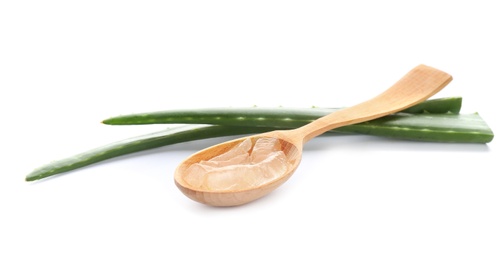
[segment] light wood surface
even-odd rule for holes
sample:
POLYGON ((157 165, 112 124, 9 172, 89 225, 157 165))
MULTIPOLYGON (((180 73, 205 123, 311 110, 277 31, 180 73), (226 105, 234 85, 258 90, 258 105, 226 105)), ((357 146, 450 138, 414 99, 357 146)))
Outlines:
POLYGON ((452 79, 451 75, 437 69, 424 65, 419 65, 410 71, 391 87, 376 97, 359 104, 333 113, 316 120, 302 127, 293 130, 277 131, 237 139, 213 146, 196 153, 181 163, 177 168, 174 176, 177 187, 188 197, 195 201, 214 206, 237 206, 253 201, 266 195, 278 187, 290 178, 297 168, 301 160, 303 145, 313 138, 325 132, 338 127, 370 120, 394 113, 421 102, 427 99, 445 87, 452 79), (288 171, 282 177, 258 187, 244 190, 214 191, 201 190, 190 186, 182 179, 187 168, 194 163, 212 158, 227 151, 247 138, 257 139, 261 137, 274 137, 279 139, 282 145, 282 149, 288 158, 290 166, 288 171))

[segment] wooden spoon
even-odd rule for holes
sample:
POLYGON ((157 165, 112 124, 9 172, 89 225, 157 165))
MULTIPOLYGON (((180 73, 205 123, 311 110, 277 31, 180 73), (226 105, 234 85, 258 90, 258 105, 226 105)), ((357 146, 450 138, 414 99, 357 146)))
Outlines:
POLYGON ((175 171, 174 179, 177 186, 186 196, 198 202, 214 206, 234 206, 244 204, 265 196, 290 178, 300 163, 304 144, 313 138, 329 130, 343 126, 367 121, 400 111, 425 100, 446 86, 452 79, 451 75, 436 69, 423 65, 419 65, 410 71, 390 88, 376 97, 360 104, 334 112, 299 128, 290 130, 280 130, 237 139, 216 145, 196 153, 182 162, 175 171), (248 138, 255 140, 263 137, 270 137, 278 139, 289 163, 289 167, 280 177, 256 187, 242 189, 216 190, 203 189, 190 185, 185 179, 186 170, 193 164, 215 157, 228 151, 248 138))

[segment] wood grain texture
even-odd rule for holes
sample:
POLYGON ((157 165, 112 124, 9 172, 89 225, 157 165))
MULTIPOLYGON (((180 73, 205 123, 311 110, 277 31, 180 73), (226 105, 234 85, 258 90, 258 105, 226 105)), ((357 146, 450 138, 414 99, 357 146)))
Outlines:
POLYGON ((426 100, 446 86, 452 80, 452 76, 440 70, 424 65, 419 65, 410 71, 391 87, 376 97, 357 105, 334 112, 297 129, 275 131, 237 139, 213 146, 196 153, 181 163, 176 170, 174 176, 176 185, 186 196, 195 201, 214 206, 237 206, 253 201, 266 195, 287 181, 295 171, 300 163, 304 144, 313 138, 327 131, 343 126, 367 121, 397 112, 426 100), (257 139, 262 137, 271 137, 279 139, 290 166, 287 172, 279 178, 258 187, 241 190, 226 190, 222 191, 204 190, 190 186, 184 179, 184 174, 190 165, 204 160, 208 160, 229 150, 247 138, 257 139))
POLYGON ((441 90, 452 80, 452 76, 444 72, 425 65, 419 65, 410 71, 390 88, 385 91, 374 98, 346 109, 341 110, 318 119, 296 130, 296 139, 304 135, 304 143, 325 132, 343 126, 364 122, 397 112, 422 102, 426 100, 441 90))

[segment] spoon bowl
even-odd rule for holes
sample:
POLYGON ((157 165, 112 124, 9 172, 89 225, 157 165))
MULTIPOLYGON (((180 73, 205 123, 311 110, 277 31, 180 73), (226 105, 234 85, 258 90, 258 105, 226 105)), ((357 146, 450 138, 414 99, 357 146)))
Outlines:
POLYGON ((313 138, 335 128, 367 121, 400 111, 423 101, 436 93, 447 85, 452 79, 451 75, 437 69, 423 65, 419 65, 410 71, 390 88, 376 97, 354 106, 340 110, 318 119, 302 127, 290 130, 279 130, 237 139, 222 143, 197 152, 185 160, 177 167, 174 177, 176 185, 186 196, 195 201, 212 206, 235 206, 248 203, 268 194, 288 180, 296 170, 301 160, 304 144, 313 138), (215 189, 192 185, 185 179, 190 167, 200 162, 209 161, 218 156, 227 153, 248 139, 253 143, 262 138, 269 138, 277 140, 278 146, 285 156, 286 166, 281 174, 271 180, 242 188, 233 187, 226 189, 215 189))
POLYGON ((175 175, 175 184, 186 196, 195 201, 213 206, 235 206, 245 204, 262 197, 266 195, 288 180, 297 168, 301 160, 303 145, 298 141, 293 143, 286 134, 286 130, 279 130, 270 132, 236 139, 219 144, 200 151, 194 154, 181 163, 176 170, 175 175), (232 190, 225 190, 221 191, 201 189, 193 187, 183 178, 184 174, 191 165, 203 161, 208 161, 217 155, 222 154, 234 148, 248 138, 252 139, 253 144, 257 139, 266 137, 275 138, 279 141, 283 151, 289 163, 289 170, 279 177, 256 188, 251 188, 232 190))

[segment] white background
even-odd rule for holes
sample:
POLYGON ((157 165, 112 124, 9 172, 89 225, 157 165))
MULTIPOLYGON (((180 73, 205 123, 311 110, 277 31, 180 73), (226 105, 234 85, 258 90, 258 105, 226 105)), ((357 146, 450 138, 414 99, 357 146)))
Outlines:
POLYGON ((267 197, 241 207, 213 208, 192 201, 182 195, 173 183, 173 172, 178 163, 195 151, 231 138, 220 138, 170 146, 127 156, 36 183, 24 183, 24 176, 38 166, 111 142, 165 128, 161 126, 108 126, 100 124, 101 119, 121 114, 181 108, 275 106, 298 107, 334 107, 349 106, 369 98, 384 90, 413 67, 423 63, 453 74, 454 81, 435 97, 463 96, 462 113, 479 112, 493 130, 498 131, 496 96, 498 66, 497 9, 494 1, 340 1, 126 1, 6 1, 0 2, 1 169, 0 176, 0 259, 225 259, 449 259, 498 259, 498 181, 496 140, 486 145, 423 143, 358 136, 320 137, 307 144, 301 167, 288 182, 267 197))

